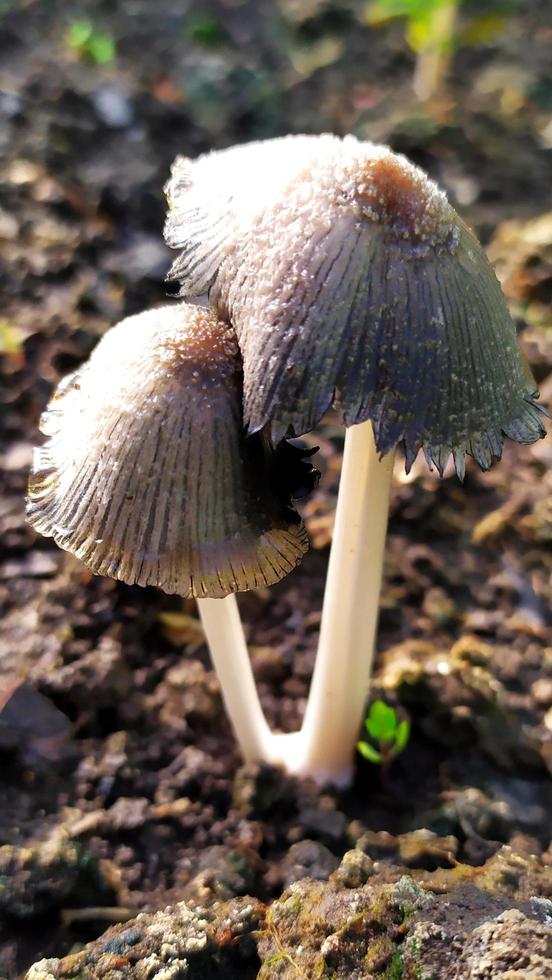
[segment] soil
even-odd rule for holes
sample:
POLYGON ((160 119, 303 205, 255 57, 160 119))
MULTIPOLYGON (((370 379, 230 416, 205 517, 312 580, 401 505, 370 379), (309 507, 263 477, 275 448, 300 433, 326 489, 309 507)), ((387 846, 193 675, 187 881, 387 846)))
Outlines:
MULTIPOLYGON (((379 862, 382 879, 449 868, 485 866, 504 847, 537 863, 542 876, 552 863, 551 440, 530 446, 506 445, 503 461, 486 475, 469 465, 463 486, 448 469, 442 481, 418 461, 407 478, 398 463, 393 492, 373 693, 412 721, 411 740, 383 785, 378 768, 359 758, 353 788, 341 794, 283 778, 277 771, 240 766, 192 602, 98 578, 23 523, 26 480, 40 415, 57 380, 81 363, 107 328, 122 317, 164 302, 171 255, 162 242, 163 188, 173 157, 286 132, 349 132, 389 143, 431 172, 488 246, 520 328, 520 339, 546 403, 552 395, 552 62, 552 21, 543 4, 522 2, 484 43, 460 45, 451 62, 447 87, 425 108, 412 95, 413 60, 399 22, 375 31, 362 20, 364 5, 280 2, 89 2, 69 11, 62 3, 8 2, 0 4, 0 229, 3 299, 0 320, 0 384, 3 487, 0 502, 0 765, 0 978, 19 978, 36 959, 74 953, 112 924, 183 901, 202 908, 252 895, 250 918, 305 876, 325 882, 352 848, 379 862), (67 31, 84 17, 114 42, 114 56, 102 65, 84 48, 71 47, 67 31)), ((331 416, 306 442, 319 446, 320 487, 301 505, 313 546, 301 567, 274 589, 239 596, 263 707, 272 726, 288 732, 300 724, 313 664, 342 448, 342 430, 331 416)), ((518 899, 488 914, 529 915, 518 899)), ((395 953, 389 955, 360 976, 385 976, 395 953)))

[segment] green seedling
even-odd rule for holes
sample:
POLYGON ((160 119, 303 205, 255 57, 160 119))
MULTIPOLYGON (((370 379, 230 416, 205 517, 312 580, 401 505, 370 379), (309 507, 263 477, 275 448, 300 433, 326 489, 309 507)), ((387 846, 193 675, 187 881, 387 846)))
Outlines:
POLYGON ((98 65, 105 65, 113 62, 116 53, 115 42, 111 35, 97 29, 91 21, 85 18, 81 18, 72 22, 67 31, 65 38, 67 46, 74 51, 81 57, 93 62, 98 65))
POLYGON ((369 761, 382 767, 382 774, 386 773, 393 759, 404 750, 409 740, 410 734, 410 723, 406 720, 399 721, 396 711, 381 700, 373 702, 364 724, 368 734, 376 746, 366 741, 359 741, 356 748, 362 756, 369 761))
POLYGON ((405 34, 408 45, 416 54, 417 58, 413 85, 416 96, 422 101, 430 99, 441 88, 453 46, 460 0, 374 0, 368 7, 368 22, 375 26, 396 19, 403 19, 405 23, 405 34))
POLYGON ((366 10, 366 21, 375 27, 395 20, 403 20, 405 24, 405 35, 408 45, 416 54, 416 67, 413 82, 414 92, 421 101, 426 101, 436 95, 443 87, 450 56, 457 47, 488 43, 501 31, 511 11, 511 0, 494 0, 483 14, 464 15, 462 27, 459 23, 459 12, 465 0, 369 0, 366 10))

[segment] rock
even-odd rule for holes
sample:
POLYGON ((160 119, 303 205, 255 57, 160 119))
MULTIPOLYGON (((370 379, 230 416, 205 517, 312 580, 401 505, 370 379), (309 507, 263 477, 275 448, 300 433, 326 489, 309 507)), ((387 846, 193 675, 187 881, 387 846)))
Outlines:
POLYGON ((382 860, 394 858, 398 850, 398 839, 386 831, 381 831, 375 832, 368 830, 362 833, 360 837, 356 840, 356 847, 369 855, 372 860, 382 860))
POLYGON ((441 867, 453 867, 458 849, 458 840, 452 835, 441 837, 429 829, 421 828, 395 837, 384 831, 379 832, 365 831, 358 839, 356 843, 357 848, 374 860, 387 861, 413 868, 432 870, 441 867))
MULTIPOLYGON (((518 980, 526 974, 509 974, 510 967, 495 922, 513 923, 512 909, 522 933, 519 946, 526 951, 533 948, 534 960, 541 972, 527 974, 531 978, 549 977, 552 931, 551 902, 528 897, 533 889, 541 895, 552 894, 552 870, 546 869, 534 858, 526 859, 504 848, 481 869, 463 865, 426 874, 418 881, 404 875, 394 882, 381 881, 376 864, 366 884, 356 888, 343 888, 352 857, 347 857, 327 883, 304 880, 294 883, 267 911, 268 929, 259 936, 259 949, 263 962, 259 980, 295 980, 298 975, 307 977, 330 976, 338 980, 372 980, 376 978, 411 980, 462 980, 501 977, 518 980), (476 949, 481 949, 482 938, 491 946, 497 972, 470 972, 471 964, 477 962, 476 949), (503 962, 508 968, 501 973, 503 962)), ((534 968, 530 957, 526 968, 534 968)))
POLYGON ((112 905, 116 900, 111 888, 103 875, 100 864, 88 849, 79 842, 51 840, 26 848, 7 845, 0 847, 0 911, 17 919, 27 919, 66 906, 78 907, 112 905))
POLYGON ((208 671, 199 660, 187 658, 168 670, 162 682, 158 685, 151 698, 152 707, 159 708, 161 723, 170 726, 176 730, 184 730, 186 726, 209 728, 219 719, 223 710, 218 682, 213 671, 208 671))
POLYGON ((94 91, 92 99, 95 110, 101 121, 111 128, 125 128, 131 125, 133 118, 133 110, 128 95, 123 89, 116 85, 107 83, 100 86, 94 91))
POLYGON ((62 959, 45 959, 32 966, 25 980, 94 980, 98 978, 113 980, 185 980, 242 980, 254 976, 259 963, 253 939, 254 932, 262 924, 263 908, 257 900, 240 898, 217 904, 208 909, 191 908, 183 902, 153 914, 144 913, 127 923, 113 927, 96 941, 62 959))
MULTIPOLYGON (((403 874, 399 867, 372 864, 363 851, 348 852, 340 864, 328 880, 314 880, 313 875, 294 882, 268 907, 248 897, 213 902, 211 888, 208 906, 182 903, 111 928, 95 942, 64 958, 43 960, 29 970, 26 980, 216 980, 295 980, 299 977, 331 977, 335 980, 488 980, 545 980, 552 977, 552 868, 545 868, 537 858, 518 855, 505 846, 481 868, 458 864, 453 868, 403 874)), ((242 888, 249 884, 231 848, 213 848, 208 858, 210 870, 222 869, 234 888, 236 871, 242 888)), ((317 855, 319 860, 330 853, 318 842, 304 841, 289 849, 290 868, 317 855)))
MULTIPOLYGON (((531 696, 531 686, 535 676, 512 646, 483 642, 478 636, 464 635, 448 650, 436 647, 426 641, 412 639, 390 648, 383 654, 380 683, 385 692, 394 693, 406 708, 424 712, 420 727, 426 736, 453 749, 464 750, 475 745, 503 769, 511 770, 530 767, 543 768, 542 750, 548 738, 541 723, 544 710, 531 696)), ((486 624, 493 633, 501 626, 505 614, 498 609, 498 623, 486 624)), ((470 614, 483 620, 490 615, 489 610, 477 609, 470 614)), ((483 624, 465 621, 464 628, 483 629, 483 624)))
POLYGON ((336 845, 344 839, 347 825, 347 819, 344 813, 329 807, 315 806, 307 806, 299 812, 298 821, 305 835, 320 840, 329 845, 336 845))
POLYGON ((552 788, 549 784, 517 778, 504 777, 491 780, 488 786, 489 793, 496 803, 496 808, 500 807, 507 823, 509 834, 514 830, 533 831, 546 826, 552 806, 552 788))
POLYGON ((117 780, 131 769, 130 754, 130 739, 126 731, 116 731, 107 737, 103 743, 97 755, 90 753, 82 758, 78 768, 78 774, 83 793, 87 795, 91 793, 105 797, 110 793, 117 780))
POLYGON ((129 695, 133 682, 132 673, 123 653, 121 642, 106 634, 95 648, 84 652, 71 661, 53 669, 44 678, 43 682, 48 691, 71 697, 77 704, 88 707, 92 701, 97 708, 116 706, 129 695))
POLYGON ((489 895, 507 896, 509 903, 514 898, 518 903, 527 902, 535 895, 552 896, 552 867, 545 866, 536 855, 525 856, 515 852, 510 846, 504 845, 481 866, 475 866, 459 863, 452 869, 439 869, 423 876, 424 885, 432 891, 440 893, 451 892, 455 886, 470 885, 489 895))
POLYGON ((253 855, 242 849, 216 845, 204 850, 201 854, 197 873, 185 888, 185 896, 203 905, 211 904, 215 899, 224 900, 254 892, 258 873, 258 864, 253 855))
POLYGON ((424 596, 422 607, 423 612, 439 627, 446 629, 454 625, 460 617, 460 612, 457 606, 447 593, 443 589, 434 587, 428 590, 424 596))
MULTIPOLYGON (((541 895, 552 896, 552 867, 543 867, 535 854, 526 857, 513 851, 510 846, 506 845, 498 850, 485 864, 482 868, 477 868, 478 883, 480 887, 487 891, 495 893, 506 893, 520 901, 529 901, 533 895, 541 895)), ((470 867, 465 864, 464 868, 470 867)))
POLYGON ((30 768, 43 769, 62 766, 75 755, 71 740, 71 725, 69 719, 45 696, 27 682, 20 682, 0 692, 0 750, 17 752, 23 763, 30 768))
POLYGON ((370 877, 374 872, 374 863, 370 857, 359 849, 353 849, 345 853, 339 866, 332 876, 332 880, 346 888, 357 888, 366 883, 370 877))
POLYGON ((274 820, 276 807, 294 799, 294 795, 289 781, 280 770, 267 765, 248 764, 238 768, 234 781, 232 799, 233 805, 241 815, 254 819, 269 816, 274 820))
POLYGON ((337 867, 339 863, 338 858, 322 844, 316 841, 308 840, 303 840, 292 845, 281 863, 282 879, 285 888, 299 880, 307 878, 315 880, 327 880, 337 867))
POLYGON ((210 795, 219 785, 224 783, 225 765, 225 760, 202 750, 195 746, 190 745, 184 747, 167 768, 161 771, 155 798, 157 803, 165 803, 184 796, 210 795))
POLYGON ((468 977, 472 980, 490 980, 501 977, 508 980, 545 980, 552 977, 552 929, 529 918, 517 909, 509 909, 475 929, 467 943, 458 962, 455 977, 468 977))
POLYGON ((547 821, 546 815, 552 807, 552 786, 544 781, 523 780, 502 774, 488 775, 484 790, 473 786, 451 788, 437 809, 425 813, 425 822, 431 829, 452 831, 455 835, 464 837, 463 854, 469 861, 477 864, 481 863, 505 841, 512 840, 517 836, 532 837, 535 844, 531 849, 537 853, 547 842, 547 821))
POLYGON ((268 646, 257 646, 250 649, 251 662, 254 675, 257 682, 267 681, 268 682, 281 681, 286 675, 286 663, 281 649, 268 646))
POLYGON ((106 815, 105 826, 116 832, 122 830, 133 830, 142 826, 150 818, 151 802, 146 798, 141 797, 129 798, 122 796, 107 810, 106 815))
POLYGON ((547 707, 552 706, 552 677, 543 677, 536 680, 531 686, 531 693, 535 701, 540 705, 547 707))
MULTIPOLYGON (((436 972, 423 971, 420 964, 431 959, 432 969, 435 962, 435 969, 440 969, 444 980, 446 965, 449 958, 441 952, 451 942, 451 938, 446 929, 434 922, 424 919, 414 923, 405 942, 401 951, 400 964, 407 978, 415 978, 438 977, 436 972), (437 949, 439 951, 437 957, 433 955, 437 949)), ((453 938, 453 948, 456 949, 456 942, 453 938)), ((447 975, 448 980, 451 978, 447 975)))
POLYGON ((454 808, 459 825, 468 839, 499 840, 506 839, 509 829, 506 809, 502 803, 493 799, 482 790, 475 787, 465 787, 451 792, 451 803, 454 808))
POLYGON ((406 929, 406 924, 415 912, 433 904, 436 899, 424 893, 411 879, 401 879, 397 884, 373 886, 369 884, 359 889, 345 889, 337 886, 333 880, 326 884, 309 880, 297 881, 268 909, 267 920, 268 928, 259 936, 258 945, 263 964, 258 976, 259 980, 291 979, 299 977, 330 977, 342 980, 365 980, 377 976, 403 976, 401 972, 390 973, 398 962, 397 953, 406 929))
POLYGON ((452 834, 442 839, 433 831, 422 829, 398 836, 400 859, 407 867, 433 869, 440 867, 452 867, 455 863, 455 856, 458 850, 458 841, 452 834))

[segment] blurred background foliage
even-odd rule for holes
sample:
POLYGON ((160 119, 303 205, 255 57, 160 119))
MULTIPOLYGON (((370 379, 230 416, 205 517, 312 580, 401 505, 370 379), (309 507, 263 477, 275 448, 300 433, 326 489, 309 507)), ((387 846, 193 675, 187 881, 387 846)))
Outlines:
POLYGON ((492 111, 500 118, 526 109, 546 111, 552 104, 549 58, 552 17, 548 4, 518 0, 377 0, 172 0, 134 0, 115 4, 93 0, 68 5, 52 0, 0 0, 3 52, 9 64, 18 40, 34 39, 31 62, 50 56, 54 75, 72 58, 97 68, 96 81, 130 76, 161 103, 177 106, 217 145, 236 139, 267 137, 287 131, 330 129, 389 139, 400 125, 426 141, 438 123, 454 124, 456 108, 468 101, 473 109, 492 111))
MULTIPOLYGON (((71 307, 87 329, 96 318, 102 324, 165 297, 164 275, 170 260, 161 242, 164 207, 162 188, 177 153, 193 155, 230 144, 295 132, 353 132, 361 138, 387 143, 427 169, 486 242, 505 218, 526 219, 552 210, 550 171, 552 148, 552 10, 537 0, 201 0, 84 0, 69 4, 56 0, 0 0, 0 146, 6 178, 0 236, 14 252, 7 272, 18 277, 8 289, 5 321, 22 323, 23 335, 39 301, 53 302, 46 274, 54 268, 66 291, 73 278, 68 263, 85 265, 77 296, 58 295, 57 315, 71 307), (102 266, 94 282, 89 268, 102 266)), ((540 304, 538 323, 549 322, 540 304)))

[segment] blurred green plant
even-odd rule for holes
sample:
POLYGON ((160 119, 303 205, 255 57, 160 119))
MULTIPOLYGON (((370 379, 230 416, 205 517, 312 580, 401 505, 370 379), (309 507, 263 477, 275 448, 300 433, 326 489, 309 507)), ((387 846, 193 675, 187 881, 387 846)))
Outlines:
POLYGON ((190 40, 199 45, 209 48, 215 48, 225 43, 227 39, 226 33, 221 23, 214 17, 207 14, 200 16, 194 16, 188 20, 185 28, 185 32, 190 40))
POLYGON ((382 773, 386 773, 393 759, 402 752, 408 743, 410 735, 410 723, 406 720, 399 720, 395 709, 387 705, 382 700, 376 700, 371 706, 368 715, 365 720, 364 726, 368 734, 376 746, 367 741, 358 741, 357 750, 366 760, 382 767, 382 773))
POLYGON ((5 318, 0 318, 0 355, 9 356, 17 356, 21 354, 23 342, 23 335, 17 326, 5 318))
POLYGON ((81 57, 89 60, 98 65, 105 65, 114 61, 116 53, 116 46, 114 38, 108 33, 97 29, 89 19, 81 18, 74 21, 69 25, 65 37, 66 45, 81 57))
POLYGON ((413 85, 416 94, 421 101, 426 101, 436 94, 443 82, 451 53, 455 48, 487 43, 499 33, 511 12, 511 0, 499 0, 496 9, 488 9, 485 13, 469 16, 466 25, 460 29, 458 25, 458 11, 464 0, 369 0, 365 13, 367 23, 375 26, 399 19, 406 20, 405 34, 407 42, 417 56, 413 85))

